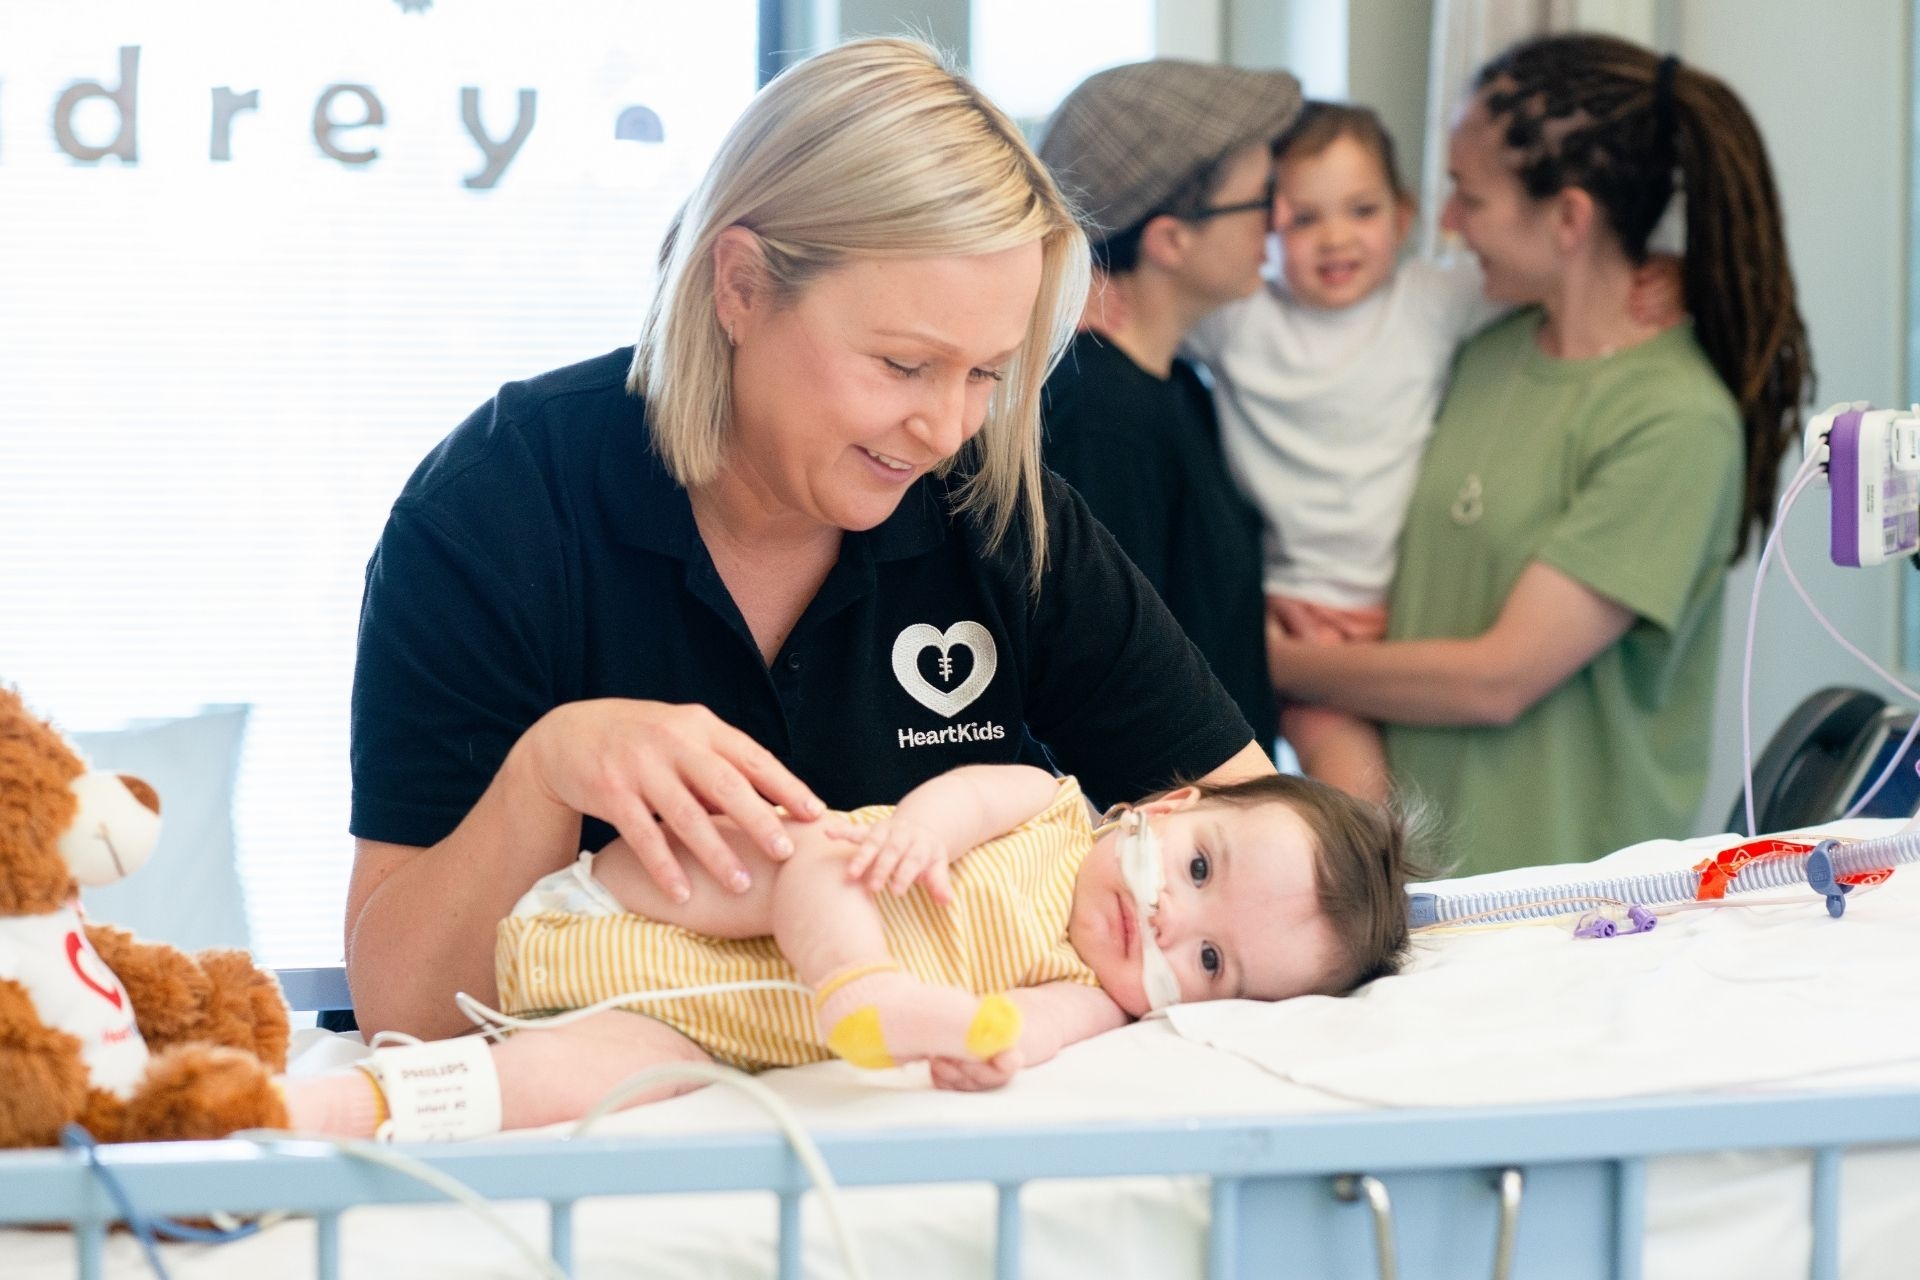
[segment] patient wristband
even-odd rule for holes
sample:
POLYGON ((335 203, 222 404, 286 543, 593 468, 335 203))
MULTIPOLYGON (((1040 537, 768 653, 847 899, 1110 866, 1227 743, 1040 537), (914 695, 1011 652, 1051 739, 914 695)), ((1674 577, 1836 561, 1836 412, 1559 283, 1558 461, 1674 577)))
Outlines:
POLYGON ((448 1141, 490 1135, 502 1130, 501 1090, 489 1043, 482 1036, 464 1036, 447 1040, 379 1048, 357 1066, 371 1076, 384 1096, 390 1118, 381 1125, 378 1137, 395 1142, 448 1141))

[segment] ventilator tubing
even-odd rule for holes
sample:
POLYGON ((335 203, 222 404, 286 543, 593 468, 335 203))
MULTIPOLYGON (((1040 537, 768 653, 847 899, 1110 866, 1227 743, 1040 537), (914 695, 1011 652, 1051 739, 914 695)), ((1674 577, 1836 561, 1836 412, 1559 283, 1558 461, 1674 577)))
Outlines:
MULTIPOLYGON (((1697 870, 1683 870, 1467 893, 1410 892, 1409 925, 1415 929, 1471 918, 1479 922, 1551 918, 1583 911, 1579 901, 1635 903, 1650 906, 1698 901, 1701 876, 1697 870)), ((1727 888, 1730 894, 1808 885, 1808 860, 1821 851, 1830 858, 1834 877, 1860 875, 1920 861, 1920 831, 1902 832, 1886 837, 1847 844, 1824 840, 1815 850, 1771 855, 1745 864, 1727 888)))

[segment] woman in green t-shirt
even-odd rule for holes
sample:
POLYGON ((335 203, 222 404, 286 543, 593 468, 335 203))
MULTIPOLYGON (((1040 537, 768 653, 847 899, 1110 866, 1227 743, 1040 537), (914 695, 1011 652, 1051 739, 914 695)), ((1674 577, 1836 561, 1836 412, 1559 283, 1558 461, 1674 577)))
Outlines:
POLYGON ((1779 468, 1812 374, 1769 163, 1755 124, 1735 94, 1718 79, 1613 37, 1568 34, 1525 41, 1483 67, 1449 141, 1452 190, 1443 220, 1481 260, 1489 297, 1523 307, 1463 349, 1409 509, 1385 642, 1320 648, 1270 636, 1271 667, 1280 692, 1382 720, 1397 782, 1438 804, 1465 871, 1590 858, 1643 838, 1687 835, 1704 786, 1725 567, 1769 521, 1779 468), (1685 207, 1684 293, 1692 321, 1663 329, 1636 319, 1629 302, 1633 276, 1671 202, 1685 207))

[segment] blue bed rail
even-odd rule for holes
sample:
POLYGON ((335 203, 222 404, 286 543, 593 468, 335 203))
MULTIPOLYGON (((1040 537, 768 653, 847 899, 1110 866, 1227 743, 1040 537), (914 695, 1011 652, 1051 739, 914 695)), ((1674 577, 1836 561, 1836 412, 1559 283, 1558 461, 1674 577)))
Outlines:
MULTIPOLYGON (((1388 1111, 1250 1120, 814 1135, 842 1187, 957 1182, 988 1182, 1000 1191, 997 1277, 1020 1276, 1021 1188, 1040 1179, 1197 1174, 1212 1178, 1208 1280, 1298 1276, 1329 1280, 1428 1280, 1545 1275, 1561 1280, 1636 1280, 1642 1273, 1647 1159, 1705 1151, 1792 1148, 1813 1153, 1808 1208, 1814 1240, 1806 1272, 1816 1280, 1839 1278, 1839 1157, 1846 1148, 1920 1142, 1920 1090, 1743 1097, 1682 1096, 1550 1107, 1388 1111)), ((401 1147, 493 1200, 543 1200, 551 1206, 550 1250, 560 1267, 572 1269, 572 1206, 581 1199, 610 1195, 769 1190, 779 1198, 778 1274, 785 1280, 801 1277, 800 1203, 807 1176, 780 1136, 724 1134, 401 1147)), ((338 1275, 340 1215, 354 1206, 437 1202, 439 1194, 403 1175, 314 1143, 229 1141, 103 1147, 102 1156, 144 1213, 294 1211, 317 1219, 317 1267, 324 1280, 338 1275)), ((67 1222, 76 1227, 78 1275, 97 1277, 113 1203, 82 1157, 64 1151, 0 1153, 0 1223, 67 1222)))
POLYGON ((343 966, 277 969, 275 974, 289 1007, 297 1011, 320 1012, 352 1009, 352 1001, 343 966))

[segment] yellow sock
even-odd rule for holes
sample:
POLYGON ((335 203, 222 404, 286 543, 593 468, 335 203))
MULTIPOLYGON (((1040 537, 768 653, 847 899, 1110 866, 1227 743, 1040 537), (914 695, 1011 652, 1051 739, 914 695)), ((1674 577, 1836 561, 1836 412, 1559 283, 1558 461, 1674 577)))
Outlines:
POLYGON ((1022 1027, 1022 1014, 1005 993, 976 998, 962 989, 925 984, 903 972, 894 962, 852 967, 830 976, 817 987, 814 1001, 827 1048, 846 1061, 865 1069, 886 1069, 906 1060, 965 1055, 985 1062, 1017 1043, 1022 1027))
MULTIPOLYGON (((886 1046, 876 1005, 864 1004, 837 1020, 826 1036, 827 1047, 839 1057, 865 1069, 885 1069, 897 1065, 886 1046)), ((824 1016, 829 1001, 850 985, 873 975, 899 973, 900 967, 896 962, 886 961, 849 967, 835 973, 820 983, 814 992, 813 1001, 816 1016, 824 1016)))
POLYGON ((965 1044, 968 1052, 981 1061, 988 1061, 1017 1043, 1023 1023, 1022 1013, 1006 994, 994 993, 983 998, 966 1034, 965 1044))
POLYGON ((885 1069, 897 1065, 887 1049, 878 1010, 874 1005, 865 1005, 840 1019, 827 1037, 827 1046, 838 1056, 856 1066, 868 1069, 885 1069))

